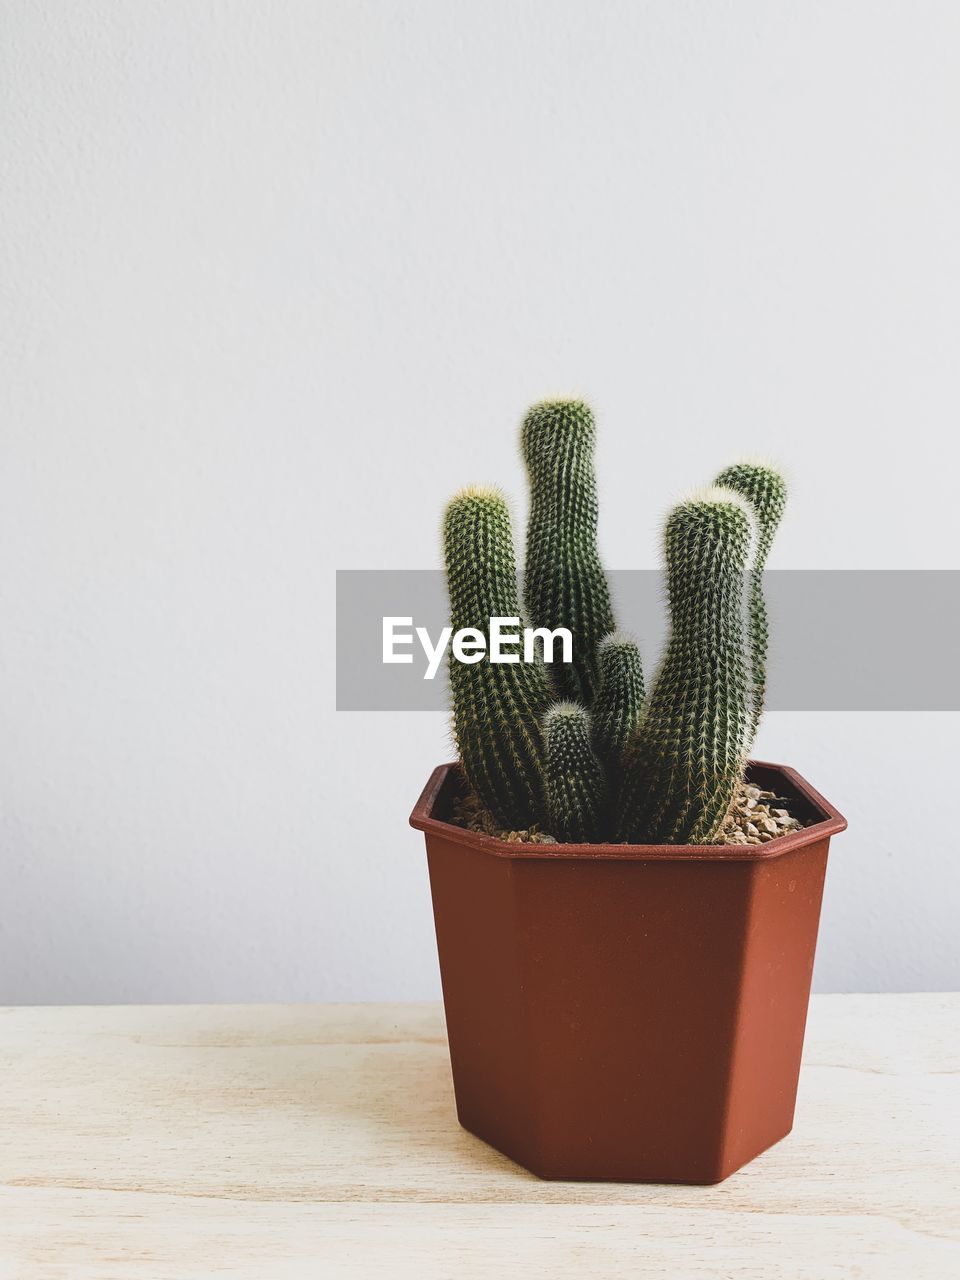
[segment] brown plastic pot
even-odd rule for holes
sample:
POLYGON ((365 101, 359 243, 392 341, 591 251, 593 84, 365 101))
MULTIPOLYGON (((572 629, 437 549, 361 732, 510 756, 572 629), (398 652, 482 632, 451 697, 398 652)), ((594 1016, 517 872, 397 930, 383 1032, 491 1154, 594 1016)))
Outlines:
POLYGON ((425 835, 458 1119, 463 1126, 542 1178, 716 1184, 791 1131, 829 840, 847 826, 843 817, 790 768, 755 761, 748 774, 756 784, 791 798, 796 812, 814 824, 759 846, 518 845, 472 833, 448 821, 461 781, 456 765, 436 768, 409 819, 425 835))

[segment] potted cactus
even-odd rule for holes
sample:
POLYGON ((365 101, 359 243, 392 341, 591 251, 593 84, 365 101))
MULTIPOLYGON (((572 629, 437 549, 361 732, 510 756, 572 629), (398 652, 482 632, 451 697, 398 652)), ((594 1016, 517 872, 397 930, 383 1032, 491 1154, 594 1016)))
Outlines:
POLYGON ((663 531, 671 628, 657 673, 645 692, 640 650, 618 630, 598 552, 593 415, 580 401, 550 401, 531 408, 521 430, 531 494, 522 611, 509 510, 497 490, 466 489, 451 500, 444 518, 444 550, 452 626, 490 635, 491 619, 524 618, 545 634, 564 628, 573 640, 569 661, 549 662, 542 644, 528 661, 451 661, 449 675, 459 762, 435 769, 410 819, 425 834, 457 1108, 463 1126, 546 1178, 717 1183, 791 1130, 829 838, 847 825, 839 814, 791 769, 748 759, 764 699, 767 629, 761 576, 785 502, 785 483, 774 470, 754 462, 733 466, 670 512, 663 531))

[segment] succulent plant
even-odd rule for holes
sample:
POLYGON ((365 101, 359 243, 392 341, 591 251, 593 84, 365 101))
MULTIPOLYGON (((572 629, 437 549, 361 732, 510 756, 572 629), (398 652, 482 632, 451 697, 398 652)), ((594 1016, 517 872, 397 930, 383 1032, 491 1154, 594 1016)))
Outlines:
POLYGON ((552 672, 559 695, 591 703, 598 682, 597 645, 614 627, 609 589, 597 548, 598 503, 594 468, 595 424, 591 409, 579 400, 553 400, 532 406, 521 427, 521 445, 529 479, 530 505, 524 573, 524 598, 529 616, 535 626, 566 627, 573 638, 573 663, 559 666, 552 672))
POLYGON ((749 603, 751 713, 750 746, 755 735, 763 707, 766 685, 766 663, 768 640, 768 621, 763 589, 763 575, 766 561, 786 504, 786 485, 783 477, 768 465, 758 462, 746 461, 727 468, 718 475, 715 484, 737 491, 749 502, 755 514, 757 525, 756 544, 750 572, 749 603))
POLYGON ((622 756, 639 727, 643 705, 644 691, 641 656, 638 647, 632 638, 620 632, 612 632, 601 640, 597 648, 599 683, 592 709, 593 741, 606 766, 609 780, 614 792, 618 788, 622 756))
MULTIPOLYGON (((763 705, 768 631, 762 584, 763 568, 786 501, 783 477, 759 463, 742 463, 722 471, 719 484, 675 506, 665 523, 664 544, 669 587, 670 632, 661 664, 646 701, 640 653, 634 641, 616 630, 609 589, 598 555, 594 416, 581 400, 541 402, 528 412, 520 436, 530 484, 524 595, 529 621, 538 628, 567 628, 573 637, 572 663, 546 665, 541 655, 516 663, 450 661, 455 736, 467 782, 494 823, 512 831, 540 826, 562 842, 700 843, 718 840, 738 789, 763 705)), ((451 501, 444 519, 444 550, 453 629, 472 628, 488 641, 492 617, 521 617, 510 518, 503 496, 493 489, 465 489, 451 501)))
MULTIPOLYGON (((543 661, 493 664, 484 656, 481 661, 466 663, 451 658, 450 677, 455 737, 466 779, 492 817, 505 828, 526 828, 543 809, 543 718, 552 699, 543 661)), ((467 488, 449 502, 443 521, 444 555, 453 629, 474 628, 489 645, 491 617, 520 617, 514 545, 509 511, 502 494, 493 489, 467 488)))
POLYGON ((623 841, 661 843, 706 843, 717 837, 744 769, 751 717, 742 611, 743 579, 753 544, 753 516, 745 500, 731 489, 713 488, 677 505, 668 517, 664 537, 671 625, 665 653, 638 730, 628 748, 623 766, 618 835, 623 841))
POLYGON ((591 743, 590 720, 588 712, 577 703, 562 700, 549 708, 544 719, 544 732, 546 747, 545 778, 546 801, 545 822, 550 834, 560 842, 578 843, 598 839, 610 817, 610 812, 605 771, 591 743))

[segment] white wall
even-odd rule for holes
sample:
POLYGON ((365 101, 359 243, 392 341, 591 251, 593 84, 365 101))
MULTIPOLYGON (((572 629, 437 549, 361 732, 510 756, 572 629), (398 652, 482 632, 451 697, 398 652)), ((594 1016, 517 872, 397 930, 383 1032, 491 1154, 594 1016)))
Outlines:
MULTIPOLYGON (((335 568, 436 566, 439 507, 460 482, 495 480, 522 494, 513 430, 527 401, 566 388, 588 394, 601 414, 604 554, 619 569, 654 565, 658 519, 671 497, 743 451, 761 449, 789 465, 795 494, 775 559, 780 567, 957 568, 956 447, 960 383, 960 167, 957 154, 959 6, 953 3, 486 0, 485 4, 162 0, 8 1, 2 18, 3 354, 0 481, 0 1001, 425 998, 438 990, 423 853, 405 818, 431 766, 450 751, 440 716, 335 714, 332 633, 335 568)), ((758 748, 797 765, 849 815, 851 830, 835 843, 817 974, 821 990, 959 987, 956 715, 771 715, 758 748)))

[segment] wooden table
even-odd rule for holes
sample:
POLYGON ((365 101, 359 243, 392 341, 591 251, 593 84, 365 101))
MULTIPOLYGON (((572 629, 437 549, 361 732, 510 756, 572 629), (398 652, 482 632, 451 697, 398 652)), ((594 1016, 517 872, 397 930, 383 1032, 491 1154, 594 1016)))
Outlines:
POLYGON ((908 1280, 960 1278, 960 995, 818 996, 812 1004, 795 1130, 788 1139, 716 1188, 541 1182, 457 1127, 441 1013, 435 1005, 25 1008, 0 1010, 0 1279, 5 1280, 181 1280, 185 1277, 303 1278, 564 1277, 778 1278, 891 1277, 908 1280))

